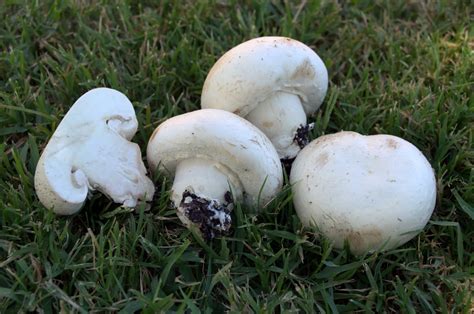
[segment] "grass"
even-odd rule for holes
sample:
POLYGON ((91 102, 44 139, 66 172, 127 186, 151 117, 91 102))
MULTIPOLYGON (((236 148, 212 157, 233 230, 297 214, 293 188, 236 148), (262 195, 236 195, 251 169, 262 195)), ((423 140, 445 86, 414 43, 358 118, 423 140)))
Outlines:
POLYGON ((473 100, 474 70, 473 13, 468 1, 271 1, 182 1, 129 1, 100 1, 35 1, 5 0, 0 10, 0 312, 131 312, 135 311, 250 312, 266 313, 279 312, 455 312, 468 313, 473 307, 474 241, 473 100), (123 91, 133 101, 141 127, 134 139, 144 149, 154 128, 171 116, 199 108, 200 91, 208 70, 222 53, 248 39, 263 35, 291 36, 313 47, 327 64, 331 80, 329 92, 321 110, 313 119, 316 123, 312 138, 345 129, 367 134, 389 133, 412 141, 429 159, 436 172, 438 196, 435 212, 425 230, 414 239, 396 250, 355 258, 345 250, 336 250, 317 234, 302 227, 294 211, 288 189, 257 217, 239 206, 234 212, 235 229, 232 235, 207 244, 182 226, 170 206, 167 192, 171 183, 162 177, 156 178, 157 196, 150 210, 125 211, 99 194, 93 195, 79 214, 68 218, 57 217, 42 207, 33 190, 33 174, 41 150, 72 103, 86 91, 102 85, 123 91))

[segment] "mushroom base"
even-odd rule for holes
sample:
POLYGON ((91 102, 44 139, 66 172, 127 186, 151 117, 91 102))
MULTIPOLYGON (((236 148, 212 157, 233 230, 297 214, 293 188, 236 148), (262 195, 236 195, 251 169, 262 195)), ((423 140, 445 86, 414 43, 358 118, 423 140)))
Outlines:
POLYGON ((179 206, 182 212, 186 217, 188 219, 197 226, 206 240, 210 240, 217 236, 225 235, 229 230, 231 226, 231 218, 230 213, 233 207, 233 202, 231 192, 227 191, 224 196, 226 203, 221 204, 216 200, 211 199, 211 200, 201 197, 185 189, 182 196, 182 199, 179 206))
POLYGON ((305 125, 307 121, 305 112, 300 99, 298 95, 287 93, 281 91, 274 93, 263 101, 253 110, 244 117, 258 128, 270 139, 278 153, 280 158, 294 158, 301 149, 294 140, 294 136, 297 132, 298 126, 305 125))
POLYGON ((309 123, 311 124, 304 125, 300 125, 300 126, 297 130, 295 135, 293 141, 298 144, 298 145, 301 149, 305 147, 305 146, 309 144, 309 133, 314 127, 314 123, 309 123))
POLYGON ((291 172, 291 168, 293 163, 296 158, 297 157, 292 157, 294 158, 284 158, 280 160, 282 164, 282 166, 288 177, 291 172))
MULTIPOLYGON (((309 144, 309 133, 314 127, 314 123, 311 123, 306 125, 302 125, 298 128, 294 137, 293 142, 297 144, 301 149, 305 147, 305 146, 309 144)), ((289 174, 291 170, 291 167, 296 157, 286 157, 288 158, 283 158, 282 157, 281 162, 287 174, 289 174)))
POLYGON ((198 158, 182 160, 177 166, 173 185, 171 198, 177 210, 178 218, 188 227, 197 227, 202 233, 204 238, 211 239, 226 232, 230 227, 231 220, 230 215, 230 211, 232 210, 233 196, 237 199, 242 199, 242 189, 239 180, 226 166, 214 161, 198 158))

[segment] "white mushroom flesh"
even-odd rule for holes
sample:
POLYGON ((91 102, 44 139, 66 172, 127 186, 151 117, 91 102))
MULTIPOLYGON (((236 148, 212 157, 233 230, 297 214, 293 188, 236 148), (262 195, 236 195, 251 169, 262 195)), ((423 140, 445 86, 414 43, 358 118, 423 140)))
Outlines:
POLYGON ((303 149, 294 161, 290 177, 295 208, 298 215, 303 224, 316 226, 326 237, 334 242, 335 247, 342 248, 346 240, 352 252, 357 255, 380 249, 392 249, 408 241, 421 231, 428 221, 434 209, 436 198, 436 184, 433 170, 424 156, 415 146, 400 138, 388 135, 363 136, 353 132, 342 132, 318 138, 303 149))
POLYGON ((51 209, 58 214, 65 215, 73 214, 81 208, 86 199, 89 190, 97 190, 108 196, 114 201, 128 207, 135 207, 139 200, 150 201, 154 193, 154 186, 152 182, 146 175, 146 170, 141 157, 141 153, 137 144, 130 142, 137 129, 138 125, 133 107, 125 95, 117 91, 106 88, 98 88, 88 92, 78 99, 65 116, 54 133, 40 157, 35 174, 35 187, 37 195, 44 206, 51 209))
POLYGON ((201 99, 202 108, 212 108, 221 109, 232 112, 251 121, 260 127, 266 122, 274 122, 274 128, 260 128, 270 138, 277 149, 281 159, 290 159, 295 157, 301 147, 287 139, 295 139, 297 129, 306 125, 306 115, 312 114, 320 107, 326 94, 328 85, 328 75, 326 67, 320 58, 312 49, 300 42, 289 38, 281 37, 260 37, 245 42, 235 47, 223 55, 211 69, 204 83, 201 99), (270 121, 270 117, 265 117, 265 113, 282 112, 283 107, 288 121, 281 123, 283 116, 274 121, 270 121), (304 119, 300 116, 302 112, 306 113, 304 119), (282 126, 281 130, 276 130, 280 125, 282 126), (291 117, 294 112, 297 116, 291 117))
POLYGON ((234 201, 242 201, 249 206, 264 205, 272 199, 280 190, 283 182, 282 171, 277 152, 267 137, 257 128, 245 120, 231 113, 222 110, 206 109, 192 112, 168 119, 157 128, 150 139, 147 150, 147 158, 153 170, 158 169, 174 177, 172 192, 172 201, 177 209, 179 218, 189 227, 198 227, 205 238, 209 239, 226 232, 231 227, 230 214, 234 201))
POLYGON ((196 215, 195 221, 203 218, 202 212, 196 213, 192 211, 197 209, 193 206, 189 206, 194 200, 192 194, 201 199, 209 200, 204 207, 200 206, 199 211, 206 210, 205 216, 218 232, 224 232, 230 227, 231 221, 230 211, 233 209, 233 195, 238 199, 242 199, 242 188, 238 178, 226 167, 209 159, 190 158, 181 161, 177 166, 172 188, 172 192, 171 199, 176 206, 179 217, 187 226, 194 222, 189 218, 196 215))
POLYGON ((283 93, 276 93, 270 97, 249 113, 245 118, 261 130, 271 140, 281 159, 289 159, 297 155, 300 150, 300 145, 295 139, 298 129, 305 126, 307 122, 306 115, 300 102, 299 97, 293 94, 283 93))

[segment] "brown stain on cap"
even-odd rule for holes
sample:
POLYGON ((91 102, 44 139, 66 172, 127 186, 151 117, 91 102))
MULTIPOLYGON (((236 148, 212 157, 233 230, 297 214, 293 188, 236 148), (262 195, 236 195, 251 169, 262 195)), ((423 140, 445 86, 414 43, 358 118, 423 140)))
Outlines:
POLYGON ((296 68, 291 77, 291 79, 295 80, 302 79, 313 79, 315 76, 315 70, 312 65, 310 60, 306 58, 300 65, 296 68))
POLYGON ((241 110, 241 108, 237 108, 237 109, 233 111, 233 113, 240 116, 241 110))
POLYGON ((273 122, 264 122, 262 123, 263 127, 267 128, 271 128, 273 126, 273 122))
POLYGON ((389 148, 396 149, 398 148, 399 144, 397 141, 392 138, 388 138, 386 141, 386 143, 389 148))
POLYGON ((382 233, 379 228, 372 227, 364 230, 356 231, 351 231, 346 237, 349 243, 351 251, 352 252, 357 255, 365 254, 369 249, 373 248, 377 248, 383 244, 382 239, 383 241, 382 233))
POLYGON ((327 152, 323 152, 316 157, 315 162, 315 167, 321 168, 325 166, 328 162, 329 158, 329 156, 327 152))

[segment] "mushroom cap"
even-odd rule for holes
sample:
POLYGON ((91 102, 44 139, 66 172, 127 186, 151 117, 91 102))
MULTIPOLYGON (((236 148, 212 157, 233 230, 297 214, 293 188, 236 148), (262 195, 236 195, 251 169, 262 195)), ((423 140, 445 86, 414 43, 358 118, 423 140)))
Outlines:
POLYGON ((296 212, 304 225, 315 225, 328 238, 334 242, 335 247, 342 248, 346 239, 353 253, 358 254, 380 249, 391 249, 408 241, 421 231, 428 221, 434 209, 436 198, 436 184, 433 170, 425 157, 414 145, 400 138, 389 135, 364 136, 354 132, 340 132, 335 134, 323 136, 313 141, 300 152, 293 164, 290 176, 296 212))
POLYGON ((115 90, 107 88, 96 88, 82 95, 69 110, 57 128, 40 157, 35 174, 35 190, 42 204, 46 207, 52 209, 58 214, 68 215, 76 212, 83 206, 89 190, 97 189, 117 202, 131 207, 135 206, 138 200, 151 200, 154 193, 154 185, 146 175, 146 171, 138 145, 129 141, 135 133, 138 125, 133 106, 126 96, 115 90))
POLYGON ((222 110, 210 109, 203 109, 173 117, 162 123, 154 132, 149 141, 147 151, 147 159, 153 171, 159 166, 173 176, 178 163, 186 159, 196 158, 212 160, 220 163, 237 178, 244 192, 244 202, 249 205, 253 205, 258 201, 262 204, 266 204, 280 191, 283 180, 281 164, 277 153, 268 138, 259 130, 247 121, 231 113, 222 110))
POLYGON ((228 51, 214 64, 205 81, 202 92, 201 101, 202 108, 213 108, 226 110, 244 117, 261 103, 278 93, 283 92, 297 95, 300 99, 307 115, 314 113, 321 105, 326 94, 328 86, 328 75, 326 67, 318 55, 310 48, 304 44, 291 38, 281 37, 260 37, 245 42, 228 51))

